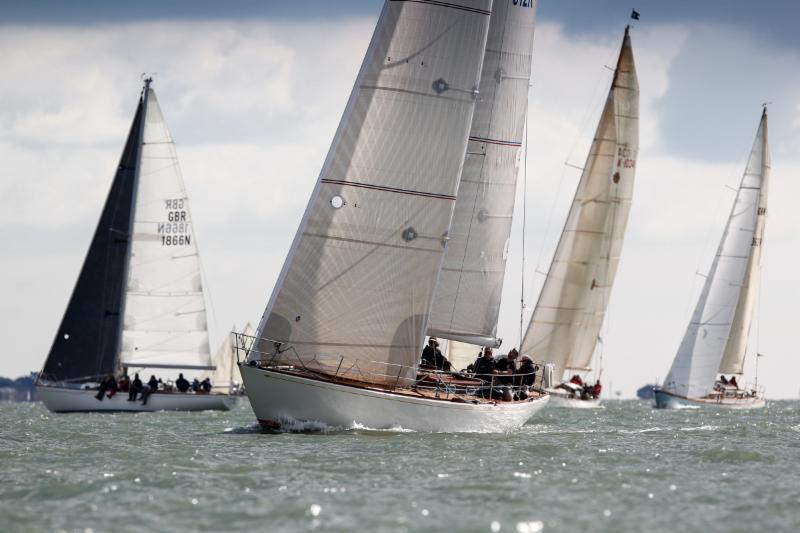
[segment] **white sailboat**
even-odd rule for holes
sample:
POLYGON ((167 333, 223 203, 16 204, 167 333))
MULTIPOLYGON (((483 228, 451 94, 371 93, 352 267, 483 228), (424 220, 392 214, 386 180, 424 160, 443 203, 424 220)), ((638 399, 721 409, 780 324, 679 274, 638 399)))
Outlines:
POLYGON ((205 302, 196 240, 188 200, 178 164, 175 148, 154 92, 146 79, 123 153, 91 244, 65 313, 37 384, 37 391, 47 408, 55 412, 82 411, 136 411, 228 409, 232 402, 227 394, 177 393, 164 386, 144 400, 128 401, 128 394, 120 392, 110 397, 96 390, 100 382, 109 376, 138 372, 153 371, 165 376, 183 371, 213 370, 209 347, 205 302))
POLYGON ((569 381, 569 375, 586 375, 592 370, 590 365, 597 346, 621 254, 632 198, 638 147, 639 89, 629 31, 627 27, 609 92, 569 213, 531 320, 522 342, 520 352, 553 364, 553 379, 564 382, 550 389, 551 405, 585 408, 599 406, 599 395, 584 393, 581 385, 569 381))
POLYGON ((720 243, 693 314, 668 375, 662 386, 654 390, 656 408, 667 408, 709 406, 743 409, 764 407, 763 391, 751 386, 740 388, 736 381, 730 383, 724 378, 724 374, 743 377, 744 364, 760 279, 761 259, 767 208, 767 199, 770 164, 767 112, 765 107, 762 113, 753 147, 720 243))
POLYGON ((492 387, 477 379, 456 379, 416 375, 419 357, 433 314, 431 309, 446 250, 453 245, 451 221, 455 204, 463 198, 458 179, 472 164, 466 151, 490 155, 483 158, 490 166, 508 156, 494 150, 495 142, 509 137, 472 138, 473 119, 491 122, 491 114, 481 119, 474 102, 510 84, 527 88, 530 58, 505 49, 515 38, 523 40, 536 15, 532 2, 477 0, 386 2, 325 164, 255 338, 238 335, 249 360, 239 368, 259 423, 273 428, 297 420, 347 427, 358 424, 373 428, 401 427, 421 431, 507 431, 520 426, 547 403, 547 397, 534 392, 523 400, 499 401, 492 399, 492 387))
MULTIPOLYGON (((238 369, 237 367, 235 341, 236 343, 235 332, 239 329, 234 326, 231 330, 231 334, 226 336, 218 348, 213 357, 214 371, 206 374, 210 379, 213 385, 213 390, 232 394, 239 396, 243 394, 243 390, 241 382, 237 377, 238 369)), ((240 331, 246 336, 251 336, 255 334, 255 330, 249 322, 240 331)))

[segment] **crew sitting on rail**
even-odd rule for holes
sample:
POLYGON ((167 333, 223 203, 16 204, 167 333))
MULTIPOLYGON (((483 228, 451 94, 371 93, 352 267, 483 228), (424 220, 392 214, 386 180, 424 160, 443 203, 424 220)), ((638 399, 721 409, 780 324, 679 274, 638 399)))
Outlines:
POLYGON ((732 376, 728 382, 728 385, 735 387, 737 390, 739 387, 735 376, 732 376))
POLYGON ((520 387, 530 387, 534 385, 536 376, 535 374, 538 369, 534 364, 530 357, 524 354, 520 359, 520 365, 515 371, 514 385, 520 387))
POLYGON ((579 375, 578 374, 574 374, 570 379, 570 383, 572 383, 576 385, 583 386, 583 381, 579 375))
POLYGON ((516 348, 511 349, 507 355, 501 357, 495 361, 495 367, 494 369, 495 373, 501 375, 496 382, 509 385, 513 384, 513 375, 516 370, 516 360, 519 354, 516 348))
POLYGON ((189 381, 185 379, 182 373, 180 373, 178 378, 175 382, 175 386, 180 392, 184 393, 188 391, 191 385, 189 381))
POLYGON ((151 375, 151 377, 147 384, 150 388, 152 392, 156 392, 159 388, 159 381, 160 380, 156 379, 155 375, 151 375))
POLYGON ((475 375, 484 381, 491 382, 492 380, 491 376, 494 372, 496 364, 493 355, 491 347, 485 347, 481 356, 473 364, 473 370, 475 375))
POLYGON ((211 379, 207 377, 200 383, 202 392, 206 393, 210 393, 212 389, 212 384, 210 380, 211 379))
POLYGON ((105 393, 108 399, 112 398, 118 389, 117 381, 113 375, 109 375, 100 383, 98 392, 95 397, 102 402, 105 393))
POLYGON ((451 364, 443 355, 439 349, 439 345, 438 340, 434 337, 430 337, 427 345, 422 352, 421 361, 423 365, 441 370, 449 371, 451 368, 451 364))
POLYGON ((128 393, 129 391, 128 401, 136 401, 137 397, 142 390, 143 384, 139 377, 138 373, 135 373, 134 378, 130 383, 128 393))
POLYGON ((121 392, 129 392, 130 384, 130 379, 127 375, 123 375, 118 381, 118 390, 121 392))
POLYGON ((599 379, 598 379, 592 388, 592 397, 597 400, 600 396, 602 391, 602 386, 599 379))
POLYGON ((722 385, 728 385, 729 383, 727 379, 726 379, 724 375, 721 375, 719 381, 722 385))

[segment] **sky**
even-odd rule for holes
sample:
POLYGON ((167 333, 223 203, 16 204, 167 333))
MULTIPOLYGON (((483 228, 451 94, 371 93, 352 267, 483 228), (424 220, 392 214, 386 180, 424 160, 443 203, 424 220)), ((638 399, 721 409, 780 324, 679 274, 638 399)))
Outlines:
MULTIPOLYGON (((143 1, 132 3, 45 0, 37 2, 1 2, 0 49, 0 332, 6 347, 0 354, 0 375, 17 376, 41 368, 67 303, 107 193, 140 92, 142 73, 149 73, 174 139, 190 199, 212 308, 212 344, 216 347, 231 327, 260 318, 331 141, 381 7, 380 0, 279 2, 143 1)), ((566 164, 583 164, 611 77, 611 70, 632 6, 642 13, 631 31, 641 90, 640 148, 633 205, 620 267, 603 333, 603 379, 607 387, 631 398, 639 386, 665 377, 677 349, 721 233, 753 139, 763 102, 769 102, 772 170, 760 300, 750 346, 761 354, 758 377, 770 398, 797 398, 800 393, 800 360, 794 354, 800 256, 796 250, 800 164, 800 40, 795 36, 800 4, 787 1, 619 1, 540 0, 538 11, 528 123, 527 188, 525 321, 529 319, 580 175, 566 164)), ((522 230, 520 216, 515 218, 499 330, 507 349, 518 342, 522 230)), ((753 381, 753 357, 749 357, 747 377, 753 381)), ((520 185, 516 206, 524 205, 520 185)))

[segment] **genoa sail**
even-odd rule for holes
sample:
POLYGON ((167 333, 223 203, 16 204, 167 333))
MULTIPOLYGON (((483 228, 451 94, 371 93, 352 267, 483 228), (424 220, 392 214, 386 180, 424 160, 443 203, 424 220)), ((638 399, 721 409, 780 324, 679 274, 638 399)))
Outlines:
POLYGON ((474 344, 497 345, 497 326, 515 198, 520 152, 528 100, 536 9, 535 1, 523 7, 522 2, 509 0, 494 0, 479 88, 464 164, 443 264, 437 285, 429 323, 428 334, 449 339, 464 339, 474 344))
POLYGON ((418 1, 386 1, 325 163, 256 334, 261 340, 253 353, 270 354, 271 360, 377 383, 395 383, 401 375, 413 375, 424 340, 431 301, 443 255, 465 153, 488 30, 491 0, 452 0, 448 2, 418 1))
POLYGON ((188 199, 179 166, 175 147, 154 92, 148 84, 145 89, 144 122, 133 221, 133 226, 124 309, 124 318, 120 356, 122 365, 131 367, 211 369, 211 362, 202 279, 196 239, 188 199))
POLYGON ((77 381, 93 379, 116 372, 126 267, 129 250, 132 221, 133 198, 139 155, 139 146, 143 117, 143 103, 140 99, 116 173, 80 273, 43 369, 41 377, 53 381, 77 381))
POLYGON ((564 227, 530 323, 522 343, 520 352, 554 364, 554 374, 558 380, 566 369, 587 370, 592 358, 608 305, 620 257, 632 199, 638 146, 638 118, 639 90, 630 37, 626 29, 612 84, 564 227))
POLYGON ((680 396, 694 398, 706 396, 712 389, 717 373, 742 374, 747 344, 759 279, 760 261, 767 206, 767 189, 770 166, 766 108, 761 117, 755 140, 722 237, 690 322, 664 384, 664 389, 680 396))

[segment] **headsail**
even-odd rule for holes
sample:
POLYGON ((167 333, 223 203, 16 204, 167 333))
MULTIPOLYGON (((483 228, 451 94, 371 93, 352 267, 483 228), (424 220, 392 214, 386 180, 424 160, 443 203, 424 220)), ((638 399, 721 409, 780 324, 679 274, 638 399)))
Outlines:
POLYGON ((530 324, 522 343, 521 352, 554 364, 554 374, 558 380, 566 368, 586 369, 589 365, 606 312, 620 256, 632 198, 638 146, 638 113, 639 89, 629 33, 626 29, 613 80, 576 193, 530 324))
MULTIPOLYGON (((489 22, 491 0, 453 0, 446 2, 420 0, 386 2, 327 158, 286 261, 257 331, 257 336, 278 341, 281 347, 275 360, 319 369, 373 382, 395 382, 400 373, 413 373, 424 338, 432 295, 441 262, 463 162, 489 22)), ((275 352, 273 344, 256 346, 260 352, 275 352)))
POLYGON ((692 398, 705 396, 712 388, 718 372, 741 374, 757 289, 762 241, 765 222, 770 159, 768 151, 767 114, 763 111, 754 144, 719 246, 696 307, 663 387, 678 395, 692 398))
POLYGON ((133 196, 141 133, 143 104, 140 98, 121 158, 94 235, 73 292, 43 369, 43 377, 56 381, 64 381, 96 378, 116 371, 126 267, 132 222, 133 196))
POLYGON ((135 193, 135 208, 128 278, 124 309, 124 323, 120 358, 123 365, 157 368, 211 368, 211 363, 205 305, 198 252, 188 199, 180 171, 175 148, 154 92, 147 83, 145 90, 145 115, 137 189, 135 193))
POLYGON ((536 7, 534 1, 527 3, 511 0, 494 0, 480 83, 480 91, 475 107, 467 150, 442 269, 437 285, 429 323, 429 334, 444 338, 466 340, 473 344, 494 345, 511 227, 530 79, 536 7))

